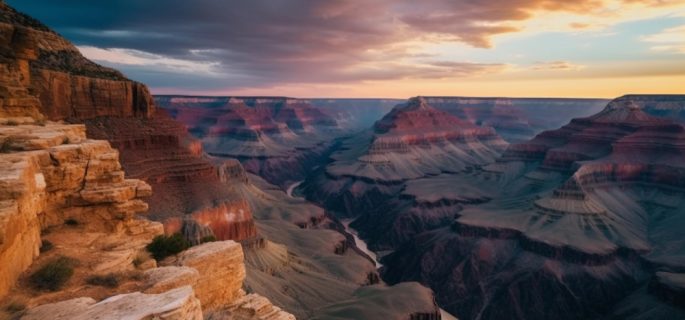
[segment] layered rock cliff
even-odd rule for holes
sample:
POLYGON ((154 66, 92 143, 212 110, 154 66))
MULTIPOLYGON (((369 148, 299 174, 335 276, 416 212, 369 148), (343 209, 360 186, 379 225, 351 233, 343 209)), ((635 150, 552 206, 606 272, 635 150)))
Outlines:
POLYGON ((685 223, 683 212, 685 187, 682 183, 683 127, 672 120, 650 116, 627 96, 610 102, 604 110, 593 116, 575 119, 561 129, 544 132, 527 142, 511 146, 497 162, 464 174, 446 175, 415 181, 404 190, 410 210, 447 211, 457 217, 451 225, 418 235, 382 261, 388 266, 383 275, 386 281, 418 280, 437 291, 439 304, 461 318, 476 319, 545 319, 551 315, 560 319, 617 318, 650 319, 656 314, 682 316, 682 311, 667 305, 678 296, 671 291, 666 299, 657 295, 670 291, 644 288, 665 288, 652 280, 658 272, 681 272, 685 247, 676 235, 677 229, 685 223), (628 312, 628 303, 642 300, 636 312, 628 312), (431 203, 429 210, 421 202, 431 203))
POLYGON ((397 207, 391 203, 398 199, 406 184, 410 181, 443 173, 469 171, 478 166, 494 162, 507 145, 491 128, 478 126, 432 107, 424 97, 412 98, 408 104, 398 106, 375 124, 372 130, 354 136, 343 141, 338 151, 331 156, 333 162, 319 169, 304 182, 301 189, 308 199, 321 204, 340 217, 357 218, 351 225, 369 240, 373 249, 387 248, 388 243, 396 244, 416 233, 439 225, 452 219, 452 215, 436 214, 430 219, 420 219, 404 209, 392 210, 397 207), (376 235, 384 234, 382 240, 376 235))
POLYGON ((504 98, 452 97, 425 97, 428 103, 438 109, 446 111, 453 115, 471 122, 475 124, 494 128, 498 134, 510 143, 526 141, 541 131, 555 128, 565 123, 568 119, 576 117, 590 115, 600 110, 609 101, 598 99, 582 99, 504 98))
POLYGON ((13 34, 19 38, 15 40, 31 43, 30 50, 36 60, 20 65, 23 71, 31 74, 30 83, 26 83, 42 102, 41 110, 43 114, 53 120, 74 119, 87 119, 99 116, 132 116, 147 117, 154 111, 152 99, 145 85, 129 80, 118 71, 100 66, 88 60, 68 41, 38 21, 15 10, 2 2, 0 9, 0 32, 6 36, 13 34))
POLYGON ((51 120, 67 120, 73 123, 85 123, 89 138, 108 140, 120 152, 122 164, 129 177, 145 180, 157 190, 147 201, 151 208, 149 218, 164 222, 167 232, 186 231, 192 241, 203 236, 212 236, 221 240, 242 240, 257 236, 249 207, 221 179, 222 162, 209 159, 203 154, 201 144, 190 137, 185 127, 169 118, 164 111, 156 108, 146 86, 128 79, 115 70, 100 66, 83 57, 72 44, 39 22, 3 4, 0 25, 5 56, 16 60, 19 78, 12 81, 24 85, 25 92, 18 90, 16 83, 7 88, 13 97, 7 104, 23 108, 38 97, 40 108, 32 113, 35 118, 41 113, 51 120), (210 230, 202 232, 194 227, 199 224, 210 230), (28 96, 29 89, 34 95, 28 96))
POLYGON ((141 199, 151 196, 153 189, 144 181, 126 178, 119 160, 119 152, 106 141, 86 138, 86 126, 48 121, 39 111, 45 109, 34 93, 32 75, 27 69, 37 57, 30 52, 41 46, 40 41, 54 41, 35 31, 46 32, 33 20, 0 3, 2 21, 14 24, 4 25, 0 69, 7 71, 0 79, 0 203, 0 263, 4 266, 0 275, 0 303, 3 307, 0 316, 29 319, 121 319, 146 319, 150 317, 169 319, 204 319, 203 314, 220 313, 220 317, 240 319, 295 319, 258 295, 247 295, 241 290, 244 273, 243 255, 240 244, 233 242, 217 242, 193 248, 176 258, 175 265, 195 275, 187 277, 188 272, 159 272, 154 261, 147 257, 145 247, 155 237, 163 233, 163 225, 138 217, 148 211, 148 204, 141 199), (139 292, 149 289, 158 292, 146 294, 139 292))
POLYGON ((248 171, 263 177, 270 182, 283 187, 292 182, 302 180, 310 168, 319 164, 324 158, 332 139, 342 133, 335 120, 305 100, 286 98, 258 97, 202 97, 160 96, 155 99, 161 107, 167 109, 176 120, 187 125, 191 133, 201 140, 205 149, 209 154, 217 157, 238 159, 248 171))

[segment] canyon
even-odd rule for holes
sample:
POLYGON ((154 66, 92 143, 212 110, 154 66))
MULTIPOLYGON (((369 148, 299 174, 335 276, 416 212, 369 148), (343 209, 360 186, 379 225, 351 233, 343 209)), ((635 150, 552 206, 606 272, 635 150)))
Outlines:
MULTIPOLYGON (((312 318, 330 309, 354 311, 360 303, 365 306, 362 314, 421 319, 439 319, 439 311, 430 290, 416 283, 373 289, 379 275, 373 264, 320 208, 293 198, 260 177, 248 174, 238 160, 205 154, 202 144, 189 134, 185 126, 171 119, 164 110, 157 108, 145 85, 126 79, 121 73, 86 60, 73 45, 37 21, 1 3, 0 29, 3 76, 0 122, 4 166, 2 177, 2 266, 2 316, 30 319, 87 319, 91 317, 145 319, 152 317, 167 319, 277 319, 312 318), (152 259, 147 251, 152 240, 164 235, 180 234, 193 247, 166 259, 152 259), (57 291, 34 288, 36 275, 56 269, 69 274, 57 291), (416 302, 403 308, 385 308, 380 305, 407 297, 417 297, 416 302), (363 299, 369 289, 377 299, 363 299)), ((310 123, 296 121, 315 109, 300 114, 302 108, 296 107, 279 115, 277 119, 304 130, 311 130, 310 123)), ((334 126, 335 120, 325 119, 315 124, 334 126)))
POLYGON ((328 319, 621 319, 685 319, 685 245, 680 228, 685 225, 685 95, 627 95, 612 100, 592 99, 420 96, 407 99, 302 99, 293 97, 152 95, 145 85, 85 58, 73 44, 46 26, 0 2, 0 319, 232 319, 247 320, 328 319), (168 240, 183 248, 161 256, 150 248, 168 240), (64 275, 60 285, 49 282, 64 275))

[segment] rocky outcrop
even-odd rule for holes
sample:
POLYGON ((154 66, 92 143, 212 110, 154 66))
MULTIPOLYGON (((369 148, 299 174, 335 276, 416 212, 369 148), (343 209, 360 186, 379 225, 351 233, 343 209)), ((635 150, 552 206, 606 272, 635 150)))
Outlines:
POLYGON ((213 161, 204 155, 201 144, 190 137, 184 127, 170 118, 162 111, 157 111, 154 117, 144 119, 128 117, 102 117, 85 120, 89 136, 108 140, 121 152, 122 164, 129 176, 147 181, 157 191, 147 200, 150 207, 150 218, 163 222, 168 233, 187 231, 188 239, 196 243, 205 236, 211 236, 220 240, 243 240, 256 236, 251 210, 231 186, 233 179, 238 179, 242 171, 240 164, 233 160, 213 161), (211 230, 211 234, 207 233, 207 229, 211 230))
MULTIPOLYGON (((40 23, 2 3, 2 17, 0 21, 0 31, 3 35, 1 47, 7 47, 5 56, 18 61, 5 67, 18 70, 7 75, 17 75, 15 79, 7 79, 7 94, 13 96, 3 104, 7 114, 11 115, 17 109, 24 110, 28 104, 36 108, 30 115, 36 119, 41 112, 51 120, 67 120, 77 123, 85 123, 89 138, 108 140, 120 152, 122 164, 129 177, 145 180, 157 191, 147 201, 151 208, 150 218, 166 223, 168 229, 174 229, 180 220, 195 223, 191 214, 198 213, 207 218, 207 212, 223 213, 223 208, 239 201, 220 180, 220 164, 214 164, 203 155, 201 145, 189 137, 184 127, 171 119, 162 111, 158 111, 145 85, 127 79, 117 71, 100 66, 84 58, 72 44, 40 23), (35 96, 28 96, 29 88, 35 96)), ((218 221, 214 218, 211 226, 217 238, 241 240, 255 236, 256 232, 248 210, 235 224, 231 221, 218 221)))
MULTIPOLYGON (((428 178, 404 190, 409 199, 422 199, 420 189, 435 185, 430 197, 422 197, 436 205, 429 211, 448 211, 457 217, 452 224, 417 236, 407 241, 382 262, 387 266, 382 277, 389 282, 417 280, 438 291, 438 303, 461 318, 487 319, 511 318, 543 319, 552 314, 561 319, 587 319, 608 317, 646 319, 658 314, 681 314, 653 298, 663 291, 653 275, 660 270, 682 270, 685 262, 682 258, 684 248, 675 231, 685 223, 683 214, 685 187, 682 183, 683 127, 673 121, 649 115, 637 104, 623 97, 608 104, 603 111, 590 117, 574 119, 562 128, 541 133, 531 141, 511 146, 498 162, 467 173, 428 178), (456 207, 451 201, 464 202, 469 199, 482 201, 456 207), (644 288, 648 284, 654 294, 651 298, 644 288), (636 309, 629 311, 631 300, 636 309)), ((413 204, 410 210, 417 210, 420 206, 413 204)))
POLYGON ((494 128, 497 133, 510 143, 526 141, 542 130, 547 130, 555 128, 563 124, 570 118, 593 114, 601 109, 607 102, 606 100, 594 99, 571 99, 517 98, 488 98, 466 97, 426 97, 427 102, 436 108, 444 111, 475 124, 494 128))
POLYGON ((30 81, 24 84, 31 89, 42 102, 41 109, 42 113, 52 120, 71 119, 87 119, 99 116, 130 116, 147 117, 154 113, 153 101, 145 85, 129 80, 117 71, 97 65, 83 57, 72 44, 39 22, 17 11, 3 3, 0 7, 2 14, 0 18, 0 32, 4 34, 19 34, 20 38, 5 37, 26 44, 20 54, 29 55, 33 61, 19 64, 23 73, 31 73, 30 81))
POLYGON ((87 226, 88 231, 128 233, 138 226, 133 216, 147 211, 147 204, 140 199, 150 195, 150 187, 141 181, 124 179, 124 174, 118 162, 118 153, 105 141, 86 140, 85 127, 78 125, 51 125, 46 126, 32 125, 4 126, 0 128, 0 139, 8 152, 0 156, 0 161, 4 163, 2 173, 4 238, 2 260, 14 269, 3 272, 4 282, 2 292, 6 293, 8 289, 38 253, 40 230, 62 224, 67 220, 87 226))
POLYGON ((202 141, 205 150, 211 155, 223 158, 236 158, 241 162, 247 171, 260 175, 269 181, 282 187, 294 181, 302 180, 310 168, 317 165, 325 156, 331 140, 343 133, 332 118, 305 100, 286 98, 252 97, 204 97, 158 96, 155 101, 178 121, 187 125, 191 133, 202 141))
POLYGON ((454 218, 454 214, 446 210, 423 218, 419 212, 408 212, 406 205, 401 204, 402 191, 411 181, 443 173, 470 172, 476 167, 492 163, 508 145, 491 128, 478 126, 433 107, 422 96, 410 100, 408 104, 398 106, 375 124, 373 130, 359 134, 343 141, 338 151, 330 157, 334 160, 325 167, 319 169, 306 180, 300 188, 308 199, 321 204, 328 210, 341 217, 358 219, 350 225, 359 231, 362 237, 369 240, 371 248, 378 250, 400 243, 415 234, 442 225, 454 218))
POLYGON ((190 267, 198 270, 200 277, 194 287, 194 289, 204 308, 209 310, 224 306, 245 294, 241 290, 242 284, 245 277, 245 266, 243 263, 243 253, 240 244, 232 241, 225 242, 213 242, 192 248, 183 252, 176 257, 175 265, 186 267, 190 267))
POLYGON ((192 288, 187 286, 159 294, 151 294, 133 293, 114 296, 99 302, 89 298, 79 298, 33 308, 24 315, 21 319, 30 320, 52 319, 56 320, 99 319, 130 319, 134 320, 152 319, 175 320, 200 320, 204 318, 199 300, 194 296, 192 288))

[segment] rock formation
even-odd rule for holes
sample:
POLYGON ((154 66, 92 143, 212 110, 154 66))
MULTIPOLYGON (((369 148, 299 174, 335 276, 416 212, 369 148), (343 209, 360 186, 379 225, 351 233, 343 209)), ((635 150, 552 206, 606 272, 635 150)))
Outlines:
MULTIPOLYGON (((7 95, 13 95, 4 106, 9 116, 16 109, 26 109, 27 104, 40 107, 30 114, 35 118, 41 113, 51 120, 65 120, 86 125, 89 138, 108 140, 120 152, 122 164, 128 177, 147 181, 156 191, 147 201, 151 208, 149 217, 164 223, 167 232, 178 232, 187 224, 186 231, 198 223, 212 231, 212 236, 221 240, 242 240, 257 236, 250 209, 244 206, 244 201, 235 195, 221 178, 221 162, 215 163, 203 154, 201 145, 189 136, 185 127, 169 118, 164 111, 156 108, 146 86, 128 79, 115 70, 100 66, 83 57, 72 44, 39 22, 3 4, 0 23, 5 57, 18 61, 6 68, 16 68, 18 72, 8 72, 6 76, 17 75, 17 79, 7 79, 7 95), (28 88, 33 92, 33 96, 28 96, 28 88), (36 96, 41 103, 35 103, 36 96)), ((198 238, 198 233, 187 236, 198 238)))
POLYGON ((589 117, 575 119, 561 129, 543 132, 528 142, 512 145, 496 163, 481 167, 469 173, 434 177, 412 182, 403 193, 414 203, 404 203, 413 210, 446 211, 457 217, 452 224, 416 236, 382 261, 388 267, 382 276, 388 282, 418 280, 436 290, 439 304, 461 318, 478 319, 544 319, 552 315, 559 319, 587 319, 609 317, 647 319, 657 315, 682 316, 682 311, 671 308, 678 295, 661 284, 678 282, 666 280, 663 272, 678 273, 683 267, 683 247, 676 230, 685 223, 683 214, 685 190, 682 161, 685 128, 671 120, 650 116, 628 96, 612 101, 602 112, 589 117), (430 197, 421 195, 421 188, 434 185, 436 191, 430 197), (418 204, 422 200, 432 204, 430 210, 418 204), (632 302, 639 312, 628 311, 632 302))
POLYGON ((160 294, 153 295, 139 293, 125 294, 111 297, 98 303, 94 300, 89 298, 79 298, 41 306, 31 309, 21 318, 27 320, 33 320, 52 319, 56 320, 99 319, 106 317, 110 319, 148 319, 179 320, 202 320, 203 316, 199 300, 194 297, 192 288, 186 286, 160 294))
POLYGON ((606 100, 594 99, 582 99, 504 98, 449 97, 426 97, 426 101, 432 106, 478 125, 492 127, 504 139, 510 143, 526 141, 542 130, 547 130, 555 128, 563 124, 570 118, 581 116, 590 115, 600 110, 607 102, 606 100))
MULTIPOLYGON (((201 144, 188 136, 186 128, 170 119, 165 112, 154 107, 144 86, 128 80, 119 73, 85 60, 71 44, 38 22, 1 4, 3 24, 0 68, 7 71, 0 79, 0 140, 3 152, 0 188, 2 217, 0 260, 9 267, 0 274, 4 292, 0 302, 0 317, 76 319, 103 318, 150 319, 295 319, 261 295, 241 290, 263 292, 304 316, 352 297, 359 287, 379 281, 373 263, 357 249, 347 236, 335 230, 322 209, 290 197, 257 177, 248 175, 237 160, 206 157, 201 144), (181 232, 197 246, 158 263, 146 254, 146 244, 165 231, 169 233, 181 232), (34 275, 58 262, 70 272, 59 290, 47 291, 34 286, 34 275), (137 217, 150 207, 150 216, 164 225, 137 217), (246 251, 235 241, 222 241, 198 244, 216 239, 240 239, 246 251), (68 125, 55 120, 86 124, 68 125), (252 216, 260 217, 256 227, 252 216), (258 226, 262 235, 255 236, 258 226)), ((308 106, 285 107, 273 120, 303 132, 335 124, 308 106)), ((426 298, 399 313, 414 314, 437 313, 430 290, 419 288, 426 298)), ((384 290, 378 297, 404 297, 404 286, 384 290)), ((400 314, 391 310, 379 310, 381 314, 400 314)))
POLYGON ((395 206, 389 203, 395 201, 409 181, 448 172, 472 171, 473 167, 494 162, 507 145, 491 128, 478 126, 432 107, 424 97, 413 98, 407 105, 399 105, 375 124, 373 130, 361 133, 343 141, 339 151, 332 155, 332 162, 309 177, 301 188, 308 199, 321 204, 341 217, 358 218, 351 225, 361 232, 363 238, 369 239, 372 248, 379 249, 388 245, 388 241, 396 243, 418 232, 428 229, 452 219, 453 215, 434 214, 431 221, 417 218, 405 210, 389 210, 395 206), (383 239, 372 239, 375 235, 382 235, 383 239))
POLYGON ((238 159, 248 171, 260 175, 270 182, 282 187, 292 182, 302 180, 310 168, 321 162, 324 157, 332 139, 342 133, 335 120, 304 100, 285 98, 251 97, 202 97, 160 96, 155 99, 161 107, 167 109, 176 120, 187 125, 191 133, 201 140, 205 149, 209 154, 217 157, 238 159))
POLYGON ((1 4, 0 27, 4 40, 13 39, 20 44, 12 44, 12 48, 17 48, 17 54, 25 59, 18 64, 23 75, 30 74, 30 81, 23 84, 30 87, 42 103, 41 110, 43 114, 53 120, 74 119, 87 119, 99 116, 148 116, 154 111, 153 102, 146 86, 129 80, 117 71, 97 65, 82 56, 76 47, 40 22, 17 11, 3 3, 1 4), (29 65, 28 60, 32 60, 29 65))

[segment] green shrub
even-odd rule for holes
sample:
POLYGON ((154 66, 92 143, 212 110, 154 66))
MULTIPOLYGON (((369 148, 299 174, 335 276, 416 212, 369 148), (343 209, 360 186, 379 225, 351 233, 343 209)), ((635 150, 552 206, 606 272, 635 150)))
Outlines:
POLYGON ((75 226, 79 225, 79 222, 75 219, 71 218, 64 220, 65 225, 71 226, 75 226))
POLYGON ((118 274, 110 273, 105 275, 98 275, 92 276, 86 279, 86 282, 91 285, 93 285, 111 288, 115 288, 119 286, 120 280, 118 274))
POLYGON ((4 310, 12 314, 23 311, 26 309, 26 305, 22 303, 18 302, 10 302, 9 304, 5 305, 4 310))
POLYGON ((190 243, 180 234, 177 233, 170 236, 161 235, 154 238, 152 242, 145 247, 151 254, 155 259, 159 261, 169 256, 176 254, 185 250, 190 247, 190 243))
POLYGON ((33 287, 40 290, 58 291, 70 278, 73 274, 76 261, 73 259, 67 257, 61 256, 47 263, 31 275, 29 279, 33 287))
POLYGON ((0 146, 0 153, 9 153, 13 151, 13 146, 11 146, 15 143, 15 139, 12 137, 7 137, 2 143, 0 146))
POLYGON ((201 243, 213 242, 217 241, 216 237, 212 235, 208 236, 206 236, 201 239, 200 242, 201 243))

